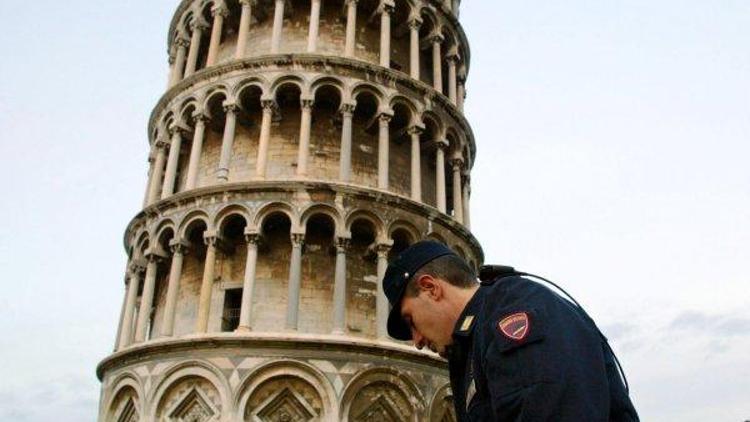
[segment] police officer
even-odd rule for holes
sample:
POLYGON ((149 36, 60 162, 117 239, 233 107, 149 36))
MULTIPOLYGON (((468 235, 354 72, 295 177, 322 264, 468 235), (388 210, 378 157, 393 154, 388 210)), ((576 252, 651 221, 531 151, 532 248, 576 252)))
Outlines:
POLYGON ((544 286, 519 276, 499 277, 479 283, 469 266, 449 248, 438 242, 422 241, 403 251, 388 267, 383 280, 383 289, 392 307, 388 320, 388 334, 397 340, 412 340, 418 349, 426 347, 448 360, 456 414, 459 421, 550 421, 563 422, 638 421, 638 417, 621 380, 613 354, 591 319, 582 310, 544 286))

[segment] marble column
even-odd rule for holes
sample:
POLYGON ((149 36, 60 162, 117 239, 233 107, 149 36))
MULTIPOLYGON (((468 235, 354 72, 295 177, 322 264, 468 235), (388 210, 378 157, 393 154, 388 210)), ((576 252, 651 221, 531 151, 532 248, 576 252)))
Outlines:
POLYGON ((223 136, 220 159, 217 174, 217 178, 219 182, 224 182, 228 181, 229 177, 230 166, 233 144, 235 137, 237 115, 239 108, 236 104, 230 103, 225 103, 224 108, 226 115, 225 126, 223 136))
POLYGON ((332 333, 341 335, 345 334, 346 326, 346 255, 350 241, 348 238, 338 237, 335 244, 336 250, 335 273, 333 299, 333 328, 332 333))
POLYGON ((210 306, 212 293, 215 274, 215 266, 217 245, 219 240, 218 237, 212 234, 204 234, 204 240, 207 246, 204 268, 200 292, 196 325, 196 333, 207 333, 210 306))
POLYGON ((420 47, 419 32, 422 22, 418 19, 413 19, 409 22, 410 34, 410 77, 418 81, 420 78, 420 47))
POLYGON ((139 311, 136 325, 135 342, 138 343, 145 341, 153 306, 154 295, 157 272, 158 255, 151 253, 147 255, 147 264, 143 290, 142 291, 139 311))
POLYGON ((304 233, 291 233, 292 247, 288 286, 288 300, 286 320, 286 328, 290 330, 297 330, 298 324, 299 307, 301 283, 301 270, 302 248, 304 244, 304 233))
POLYGON ((185 71, 185 77, 192 75, 197 70, 197 63, 201 40, 203 35, 203 31, 208 28, 204 23, 199 20, 194 20, 191 24, 192 33, 191 38, 188 56, 187 57, 187 63, 185 71))
POLYGON ((443 92, 442 69, 442 60, 441 45, 443 41, 443 35, 437 34, 432 37, 433 68, 433 85, 434 89, 441 93, 443 92))
POLYGON ((275 3, 274 18, 273 23, 271 45, 271 54, 275 54, 279 53, 281 44, 283 23, 284 14, 285 0, 276 0, 275 3))
POLYGON ((172 258, 166 297, 165 308, 161 330, 161 337, 172 337, 174 330, 174 324, 179 288, 183 265, 184 256, 187 251, 187 244, 177 241, 173 241, 170 246, 172 254, 172 258))
POLYGON ((346 183, 350 182, 351 178, 351 166, 352 144, 352 124, 353 114, 356 104, 346 103, 342 105, 341 110, 343 120, 342 125, 342 132, 340 152, 340 169, 339 178, 341 182, 346 183))
POLYGON ((175 192, 177 171, 182 142, 182 129, 175 124, 170 128, 171 138, 165 176, 161 194, 161 199, 164 199, 170 196, 175 192))
POLYGON ((391 44, 391 16, 394 10, 394 5, 387 2, 388 1, 383 0, 380 7, 381 20, 380 37, 380 65, 383 67, 390 68, 391 44))
POLYGON ((464 220, 463 225, 469 230, 471 230, 470 205, 470 194, 471 190, 470 183, 470 177, 467 171, 464 175, 463 193, 462 198, 463 198, 464 220))
POLYGON ((194 125, 193 137, 188 166, 188 171, 186 179, 186 190, 194 189, 197 185, 197 181, 199 168, 200 158, 202 154, 202 150, 205 134, 206 123, 209 117, 200 112, 193 115, 194 125))
POLYGON ((455 220, 459 223, 463 223, 463 210, 462 187, 461 178, 462 180, 462 172, 463 160, 459 158, 454 158, 451 162, 452 169, 453 201, 453 215, 455 220))
POLYGON ((126 301, 122 319, 122 327, 118 344, 118 350, 122 349, 130 345, 133 340, 133 326, 134 322, 135 306, 140 283, 140 275, 144 269, 134 266, 132 270, 129 272, 129 276, 126 294, 126 301))
POLYGON ((251 326, 252 306, 254 290, 257 260, 258 248, 260 237, 259 233, 246 233, 245 236, 247 243, 247 255, 245 268, 239 325, 236 331, 245 332, 251 331, 251 326))
POLYGON ((389 126, 392 116, 384 113, 378 117, 379 125, 379 135, 378 158, 378 188, 386 191, 389 187, 389 149, 390 139, 389 126))
POLYGON ((420 139, 423 129, 414 125, 408 130, 411 140, 411 199, 418 202, 422 202, 421 183, 421 139, 420 139))
POLYGON ((301 113, 300 138, 297 165, 296 173, 298 177, 306 177, 308 165, 310 139, 311 133, 312 109, 314 101, 313 99, 302 98, 301 101, 301 113))
POLYGON ((346 33, 344 55, 346 57, 354 57, 355 53, 356 33, 357 5, 357 0, 345 0, 347 7, 347 14, 346 33))
POLYGON ((212 11, 213 15, 213 20, 211 36, 209 46, 209 50, 207 56, 207 62, 206 67, 210 67, 216 63, 222 36, 224 19, 228 14, 228 10, 222 6, 214 8, 212 11))
POLYGON ((448 69, 448 96, 451 102, 455 105, 457 105, 457 69, 456 69, 458 58, 456 55, 452 55, 446 58, 448 69))
POLYGON ((185 67, 186 63, 186 54, 189 41, 179 36, 175 41, 176 49, 176 53, 175 60, 172 71, 170 86, 171 87, 175 85, 182 80, 185 67))
POLYGON ((274 100, 261 100, 262 110, 262 118, 259 143, 258 150, 258 154, 256 164, 256 179, 265 179, 266 174, 271 131, 271 125, 274 112, 277 106, 274 100))
POLYGON ((157 140, 155 144, 156 152, 156 156, 150 182, 148 200, 147 202, 149 206, 158 200, 163 181, 164 169, 166 158, 166 143, 161 140, 157 140))
POLYGON ((377 286, 376 309, 377 333, 379 339, 383 340, 389 338, 387 332, 387 320, 389 312, 389 302, 383 290, 382 283, 388 264, 388 254, 391 248, 391 245, 385 244, 379 244, 377 247, 377 273, 378 279, 377 286))
POLYGON ((446 197, 446 186, 445 163, 445 150, 448 144, 444 141, 436 141, 436 203, 439 211, 445 213, 447 212, 446 197))
POLYGON ((235 53, 235 59, 242 59, 245 55, 247 45, 250 26, 252 15, 252 9, 253 3, 257 0, 240 0, 241 8, 241 15, 236 48, 235 53))
POLYGON ((320 15, 321 7, 321 0, 311 0, 310 24, 309 25, 307 53, 314 53, 317 48, 317 41, 319 34, 320 15))

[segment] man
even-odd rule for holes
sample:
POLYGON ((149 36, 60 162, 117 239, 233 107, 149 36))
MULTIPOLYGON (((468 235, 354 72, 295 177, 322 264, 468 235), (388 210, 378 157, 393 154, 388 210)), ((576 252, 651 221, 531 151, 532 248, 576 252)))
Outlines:
POLYGON ((392 307, 388 320, 388 334, 399 340, 412 340, 418 349, 425 347, 448 359, 454 404, 458 421, 548 421, 563 422, 638 421, 638 416, 625 390, 610 349, 594 324, 583 311, 544 286, 519 276, 501 277, 479 283, 469 266, 449 248, 438 242, 424 241, 411 246, 389 265, 383 280, 384 291, 392 307))

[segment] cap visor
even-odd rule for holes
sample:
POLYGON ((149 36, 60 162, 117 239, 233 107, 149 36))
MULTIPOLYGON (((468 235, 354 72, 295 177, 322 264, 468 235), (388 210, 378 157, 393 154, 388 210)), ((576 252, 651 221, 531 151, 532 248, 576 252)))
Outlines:
POLYGON ((388 334, 395 339, 404 341, 412 339, 410 327, 404 321, 400 314, 400 301, 390 311, 387 323, 388 334))

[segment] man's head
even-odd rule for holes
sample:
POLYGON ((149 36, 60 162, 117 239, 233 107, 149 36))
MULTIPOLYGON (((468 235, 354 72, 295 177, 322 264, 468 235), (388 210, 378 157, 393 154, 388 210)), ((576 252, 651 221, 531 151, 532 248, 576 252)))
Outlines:
POLYGON ((452 333, 457 320, 466 304, 477 288, 476 278, 470 267, 448 247, 440 243, 432 241, 422 241, 405 250, 389 266, 383 280, 383 288, 392 306, 388 321, 388 331, 391 336, 400 340, 413 340, 416 347, 420 349, 425 346, 438 353, 444 354, 448 345, 452 344, 452 333))

